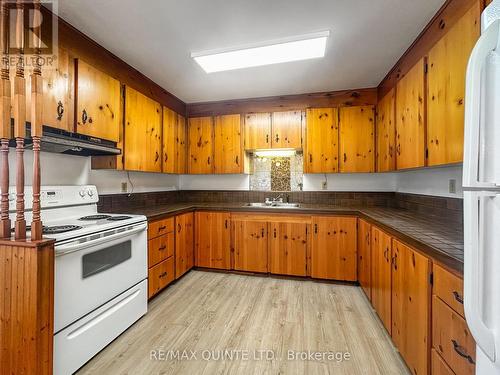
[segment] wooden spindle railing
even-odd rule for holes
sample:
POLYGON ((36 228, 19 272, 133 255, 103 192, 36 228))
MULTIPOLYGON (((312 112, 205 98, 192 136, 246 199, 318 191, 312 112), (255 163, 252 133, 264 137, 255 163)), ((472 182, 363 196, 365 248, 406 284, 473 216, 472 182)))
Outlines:
POLYGON ((4 0, 0 1, 0 42, 1 54, 0 89, 0 184, 0 238, 10 238, 11 234, 11 223, 9 217, 9 141, 11 137, 11 84, 9 78, 9 10, 4 0))
MULTIPOLYGON (((33 219, 31 225, 31 240, 42 240, 42 225, 40 211, 41 211, 40 192, 40 172, 40 146, 42 133, 43 109, 43 81, 41 73, 41 67, 39 58, 34 59, 34 68, 31 77, 31 134, 33 145, 33 176, 32 189, 33 193, 32 214, 33 219)), ((41 27, 38 27, 33 30, 33 45, 35 49, 35 57, 39 57, 41 50, 41 27)), ((39 0, 34 0, 34 16, 33 25, 41 25, 41 21, 40 4, 39 0)))
POLYGON ((16 75, 14 79, 14 103, 13 107, 14 121, 14 136, 16 140, 16 210, 15 233, 15 240, 21 240, 26 239, 26 229, 24 191, 25 184, 24 173, 24 139, 26 135, 26 91, 24 73, 24 5, 22 0, 18 0, 16 4, 16 13, 15 34, 16 46, 19 50, 18 60, 16 66, 16 75))

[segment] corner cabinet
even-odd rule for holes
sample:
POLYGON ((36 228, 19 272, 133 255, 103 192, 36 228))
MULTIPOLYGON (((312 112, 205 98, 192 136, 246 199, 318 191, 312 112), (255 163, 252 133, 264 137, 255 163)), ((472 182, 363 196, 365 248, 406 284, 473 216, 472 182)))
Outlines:
POLYGON ((161 153, 162 151, 162 108, 160 104, 131 88, 126 86, 125 93, 125 142, 124 165, 126 170, 154 172, 162 172, 162 167, 161 153))
POLYGON ((243 142, 242 135, 241 116, 238 114, 234 115, 215 116, 214 127, 214 173, 219 174, 236 174, 244 172, 244 163, 243 142))
POLYGON ((121 85, 119 81, 93 67, 81 60, 75 60, 76 70, 76 111, 75 115, 76 119, 76 132, 82 134, 118 142, 121 123, 121 85))
POLYGON ((393 88, 380 100, 377 106, 376 127, 376 143, 377 147, 376 158, 376 172, 386 172, 395 170, 396 166, 396 146, 395 107, 395 89, 393 88))
POLYGON ((339 164, 339 171, 344 173, 349 172, 374 172, 375 162, 374 156, 375 154, 375 135, 375 111, 374 106, 360 106, 358 107, 344 107, 339 109, 339 153, 340 157, 339 164))
POLYGON ((214 151, 214 134, 213 117, 197 117, 188 119, 188 133, 189 139, 188 152, 189 156, 188 165, 188 174, 212 174, 214 171, 213 155, 214 151))
POLYGON ((335 108, 315 108, 306 110, 306 141, 304 147, 304 165, 305 173, 333 173, 338 172, 338 149, 339 145, 338 118, 338 110, 335 108))

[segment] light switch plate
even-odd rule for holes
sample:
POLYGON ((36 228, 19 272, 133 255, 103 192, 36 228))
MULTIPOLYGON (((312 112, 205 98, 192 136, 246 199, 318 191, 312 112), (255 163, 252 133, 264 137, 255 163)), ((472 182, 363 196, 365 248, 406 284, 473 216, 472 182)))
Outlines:
POLYGON ((122 182, 121 185, 121 191, 122 193, 126 193, 128 190, 128 183, 126 182, 122 182))
POLYGON ((452 194, 456 194, 456 180, 454 179, 450 179, 449 182, 449 193, 452 194))

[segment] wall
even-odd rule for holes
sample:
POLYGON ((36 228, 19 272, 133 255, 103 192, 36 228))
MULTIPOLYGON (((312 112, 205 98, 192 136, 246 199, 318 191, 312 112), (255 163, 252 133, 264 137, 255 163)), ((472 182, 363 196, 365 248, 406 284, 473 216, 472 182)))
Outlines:
POLYGON ((433 195, 446 197, 463 198, 462 179, 462 166, 450 166, 448 167, 439 167, 420 170, 401 172, 397 174, 397 190, 395 191, 401 192, 428 195, 433 195), (449 194, 449 179, 455 179, 456 183, 456 194, 449 194))

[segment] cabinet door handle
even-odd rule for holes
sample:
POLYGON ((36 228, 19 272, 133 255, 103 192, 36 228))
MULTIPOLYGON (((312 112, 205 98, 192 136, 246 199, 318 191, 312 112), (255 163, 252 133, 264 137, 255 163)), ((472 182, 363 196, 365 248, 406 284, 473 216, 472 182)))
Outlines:
POLYGON ((275 227, 273 233, 275 239, 277 236, 277 232, 275 227))
POLYGON ((209 160, 211 159, 210 156, 207 158, 207 163, 209 166, 211 161, 209 160))
POLYGON ((465 303, 464 302, 463 298, 457 291, 453 291, 453 295, 455 299, 455 300, 461 304, 465 303))
POLYGON ((469 363, 474 364, 475 364, 475 362, 473 358, 466 352, 465 348, 462 347, 456 340, 452 339, 451 341, 452 341, 453 346, 456 353, 467 360, 469 363))
POLYGON ((280 138, 279 139, 279 134, 276 134, 276 138, 275 139, 276 143, 278 143, 280 138))
POLYGON ((159 232, 164 230, 168 227, 164 226, 162 226, 158 228, 158 230, 159 232))
POLYGON ((343 162, 345 163, 347 160, 347 156, 345 152, 343 155, 343 162))
POLYGON ((312 163, 312 154, 309 154, 309 162, 312 163))
POLYGON ((261 233, 263 239, 264 237, 264 228, 262 228, 261 233))
POLYGON ((161 251, 165 250, 167 248, 166 245, 161 246, 158 250, 161 251))
POLYGON ((269 143, 269 134, 266 134, 266 143, 269 143))
POLYGON ((61 121, 64 113, 64 107, 62 102, 60 101, 58 101, 57 108, 57 120, 61 121))
POLYGON ((319 233, 318 232, 318 224, 315 224, 314 227, 315 234, 319 233))
POLYGON ((157 162, 159 158, 159 154, 156 150, 155 158, 155 162, 157 162))
POLYGON ((158 278, 162 278, 166 276, 167 276, 168 273, 166 271, 164 272, 158 276, 160 277, 158 278))
POLYGON ((177 225, 178 230, 177 230, 179 234, 181 231, 181 226, 182 225, 178 224, 177 225))
POLYGON ((238 165, 239 165, 239 156, 236 156, 235 159, 235 164, 238 165))
POLYGON ((82 112, 82 118, 81 116, 82 122, 82 124, 86 124, 86 123, 88 119, 88 115, 86 110, 84 108, 82 112))
POLYGON ((228 227, 228 221, 226 218, 225 223, 225 225, 224 223, 226 230, 228 227))

